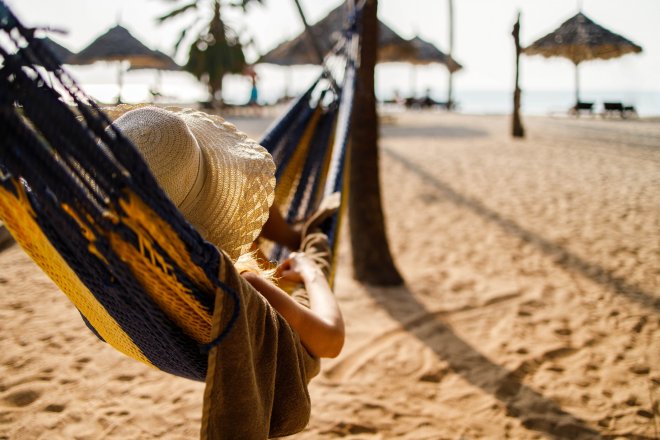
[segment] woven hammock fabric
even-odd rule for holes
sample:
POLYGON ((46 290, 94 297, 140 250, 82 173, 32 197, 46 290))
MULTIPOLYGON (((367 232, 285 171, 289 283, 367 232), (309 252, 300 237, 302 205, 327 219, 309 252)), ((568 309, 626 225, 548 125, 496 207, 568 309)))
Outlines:
MULTIPOLYGON (((232 293, 217 278, 222 261, 217 250, 205 242, 186 222, 159 188, 135 149, 120 133, 108 128, 109 120, 77 87, 47 50, 2 5, 0 23, 14 45, 4 44, 0 50, 3 63, 0 75, 3 86, 0 90, 0 136, 3 140, 0 151, 0 215, 16 239, 69 297, 101 338, 129 356, 167 372, 203 381, 206 370, 206 356, 200 347, 217 342, 210 339, 214 299, 216 295, 227 295, 227 307, 240 308, 238 303, 231 304, 232 293), (51 70, 66 93, 64 98, 74 102, 82 117, 82 123, 33 67, 34 58, 51 70)), ((226 334, 231 328, 231 318, 222 333, 226 334)))
MULTIPOLYGON (((231 330, 241 306, 235 292, 223 282, 221 275, 233 269, 229 260, 194 230, 162 191, 134 146, 118 131, 111 126, 108 117, 82 91, 40 40, 34 37, 33 30, 24 27, 0 0, 0 217, 16 240, 72 301, 93 332, 120 351, 144 363, 170 373, 195 380, 205 380, 208 348, 220 343, 231 330), (215 339, 210 336, 215 304, 222 304, 224 319, 215 339), (44 79, 35 64, 53 72, 58 92, 44 79)), ((318 89, 325 81, 319 80, 298 100, 264 138, 280 159, 280 180, 292 180, 283 209, 298 216, 311 211, 325 192, 320 186, 341 187, 335 180, 341 175, 347 142, 347 122, 336 119, 350 110, 336 110, 340 93, 331 104, 321 102, 318 89), (312 179, 317 170, 325 170, 326 181, 312 179), (340 142, 332 134, 334 126, 343 127, 340 142), (295 154, 302 140, 310 154, 295 154), (329 153, 332 145, 345 151, 329 153), (302 171, 294 171, 296 162, 302 171)), ((351 90, 353 76, 349 73, 344 78, 351 90)), ((355 70, 352 61, 346 71, 355 70)))

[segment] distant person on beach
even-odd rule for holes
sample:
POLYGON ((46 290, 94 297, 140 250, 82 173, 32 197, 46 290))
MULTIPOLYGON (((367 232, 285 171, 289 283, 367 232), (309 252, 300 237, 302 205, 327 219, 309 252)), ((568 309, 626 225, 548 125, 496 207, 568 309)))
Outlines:
POLYGON ((248 103, 248 105, 254 106, 258 106, 260 104, 258 103, 259 95, 257 85, 257 79, 256 72, 255 74, 251 76, 251 88, 250 95, 248 103))
POLYGON ((299 229, 291 227, 282 217, 277 207, 273 205, 275 164, 267 151, 221 118, 190 110, 171 111, 153 107, 143 107, 128 111, 115 120, 114 125, 133 142, 144 158, 158 182, 189 222, 210 242, 230 256, 242 277, 260 293, 300 337, 300 342, 313 357, 336 357, 344 344, 344 324, 338 304, 328 282, 330 249, 326 237, 317 226, 337 210, 338 197, 328 198, 319 210, 299 229), (253 250, 253 241, 260 235, 284 245, 295 251, 278 268, 267 270, 253 250), (297 286, 292 295, 284 291, 279 285, 297 286))
POLYGON ((421 107, 424 108, 430 108, 436 105, 437 104, 433 99, 431 96, 431 90, 432 89, 428 88, 425 90, 425 94, 424 96, 421 100, 421 107))
POLYGON ((393 94, 393 98, 392 100, 394 104, 403 106, 404 104, 405 106, 405 100, 402 96, 398 89, 395 89, 393 94))

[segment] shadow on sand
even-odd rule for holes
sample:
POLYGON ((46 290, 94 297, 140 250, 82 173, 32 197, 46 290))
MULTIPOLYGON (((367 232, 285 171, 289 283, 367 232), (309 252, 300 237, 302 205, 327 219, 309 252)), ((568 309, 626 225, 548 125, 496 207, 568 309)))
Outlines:
MULTIPOLYGON (((450 326, 443 322, 441 313, 432 313, 413 296, 407 288, 381 288, 365 286, 367 291, 392 318, 399 322, 406 331, 431 349, 439 359, 447 362, 451 371, 459 375, 473 385, 492 395, 504 404, 508 416, 518 418, 524 427, 544 434, 550 438, 590 439, 595 438, 607 438, 593 428, 585 421, 564 410, 554 401, 522 383, 529 367, 527 363, 513 371, 494 363, 455 333, 450 326)), ((559 356, 568 354, 549 352, 545 357, 559 356)), ((346 359, 350 360, 350 354, 346 359)))
POLYGON ((615 293, 626 297, 655 312, 660 312, 660 299, 645 291, 639 286, 616 275, 610 270, 585 260, 579 256, 557 244, 524 228, 512 220, 487 207, 477 199, 459 193, 449 185, 424 170, 399 153, 387 148, 382 148, 383 152, 403 165, 437 190, 445 197, 456 205, 466 207, 478 215, 498 225, 504 230, 525 242, 534 246, 542 252, 550 256, 557 265, 563 269, 577 271, 587 278, 601 285, 615 293))
POLYGON ((9 233, 5 226, 0 222, 0 252, 1 252, 10 247, 14 244, 14 240, 13 238, 9 233))
POLYGON ((412 127, 408 125, 404 126, 399 126, 394 123, 390 123, 381 125, 382 135, 388 138, 403 138, 410 139, 410 137, 423 137, 436 139, 443 138, 460 138, 464 139, 469 138, 485 137, 489 134, 487 131, 469 126, 447 125, 418 126, 412 127))

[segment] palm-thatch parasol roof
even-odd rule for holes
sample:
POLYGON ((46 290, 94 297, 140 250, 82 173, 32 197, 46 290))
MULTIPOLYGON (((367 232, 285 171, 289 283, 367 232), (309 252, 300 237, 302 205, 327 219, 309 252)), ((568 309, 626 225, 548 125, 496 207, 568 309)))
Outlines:
POLYGON ((174 61, 171 57, 164 53, 158 50, 154 50, 152 55, 162 61, 155 67, 154 61, 150 61, 147 63, 143 63, 139 62, 131 63, 129 70, 139 70, 150 69, 170 71, 178 71, 182 69, 182 67, 174 61))
POLYGON ((417 36, 408 41, 415 50, 403 57, 399 56, 389 57, 391 56, 381 56, 379 59, 380 62, 406 62, 415 65, 426 65, 436 63, 445 65, 450 72, 455 72, 462 69, 462 65, 457 62, 451 57, 443 52, 431 43, 417 36))
POLYGON ((128 61, 132 67, 151 68, 156 68, 167 67, 170 60, 165 59, 155 51, 146 46, 136 38, 125 28, 119 25, 117 25, 105 33, 97 38, 90 44, 71 59, 71 63, 76 64, 91 64, 98 61, 128 61))
POLYGON ((45 46, 49 49, 61 64, 67 64, 68 62, 74 54, 73 52, 58 43, 47 37, 44 37, 40 39, 45 46))
POLYGON ((157 98, 162 96, 161 90, 161 85, 162 79, 161 75, 162 71, 181 71, 182 67, 175 62, 170 56, 158 50, 154 50, 154 55, 158 58, 162 59, 163 64, 158 67, 153 67, 153 63, 144 64, 140 63, 131 64, 128 70, 130 71, 137 70, 144 70, 151 69, 156 70, 156 81, 150 89, 150 93, 153 101, 157 98))
POLYGON ((615 58, 630 53, 641 53, 642 48, 626 38, 610 31, 597 24, 580 12, 576 15, 563 23, 559 28, 538 40, 524 50, 526 55, 541 55, 547 57, 557 56, 567 58, 575 64, 585 61, 596 59, 606 59, 615 58))
POLYGON ((599 59, 605 60, 622 56, 631 53, 641 53, 642 48, 626 38, 608 30, 599 25, 580 12, 576 15, 563 23, 553 32, 539 39, 523 50, 526 55, 541 55, 545 57, 562 57, 570 60, 576 65, 576 104, 579 103, 579 86, 578 65, 584 61, 599 59))
POLYGON ((146 46, 136 38, 124 27, 117 25, 97 38, 80 52, 69 59, 69 64, 92 64, 98 61, 118 62, 118 84, 119 90, 117 102, 121 102, 121 93, 124 71, 121 62, 127 61, 132 69, 141 68, 168 69, 175 63, 171 58, 161 52, 155 51, 146 46))
MULTIPOLYGON (((291 40, 284 42, 260 58, 257 62, 274 64, 282 66, 288 66, 308 64, 319 64, 317 56, 307 40, 308 36, 303 33, 291 40)), ((333 10, 325 17, 309 28, 318 44, 323 55, 329 53, 339 39, 348 19, 347 7, 343 4, 333 10)), ((412 45, 383 23, 379 21, 379 60, 381 57, 392 58, 397 56, 404 57, 414 52, 412 45)))

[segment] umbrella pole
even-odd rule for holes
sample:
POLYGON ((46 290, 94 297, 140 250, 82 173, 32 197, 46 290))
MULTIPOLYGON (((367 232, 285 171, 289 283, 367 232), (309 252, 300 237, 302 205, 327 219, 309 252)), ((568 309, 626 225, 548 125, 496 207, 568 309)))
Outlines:
POLYGON ((123 68, 122 61, 118 61, 118 89, 117 104, 121 104, 122 103, 121 99, 123 84, 123 68))
POLYGON ((152 91, 152 102, 156 102, 157 98, 162 95, 161 94, 162 76, 162 72, 159 68, 156 71, 156 80, 154 88, 152 91))
POLYGON ((412 65, 410 76, 411 89, 410 96, 413 100, 413 101, 416 99, 417 95, 417 77, 416 66, 412 65))
MULTIPOLYGON (((453 59, 454 28, 454 11, 453 0, 448 0, 449 26, 449 45, 448 58, 453 59)), ((453 74, 452 69, 449 69, 448 83, 447 96, 447 110, 452 110, 454 106, 453 103, 453 74)))
POLYGON ((575 63, 575 92, 576 106, 576 110, 578 109, 578 105, 580 102, 580 95, 579 91, 580 87, 579 76, 579 63, 575 63))
POLYGON ((287 101, 290 97, 290 85, 292 81, 292 69, 291 67, 287 67, 285 73, 285 78, 284 97, 287 101))

